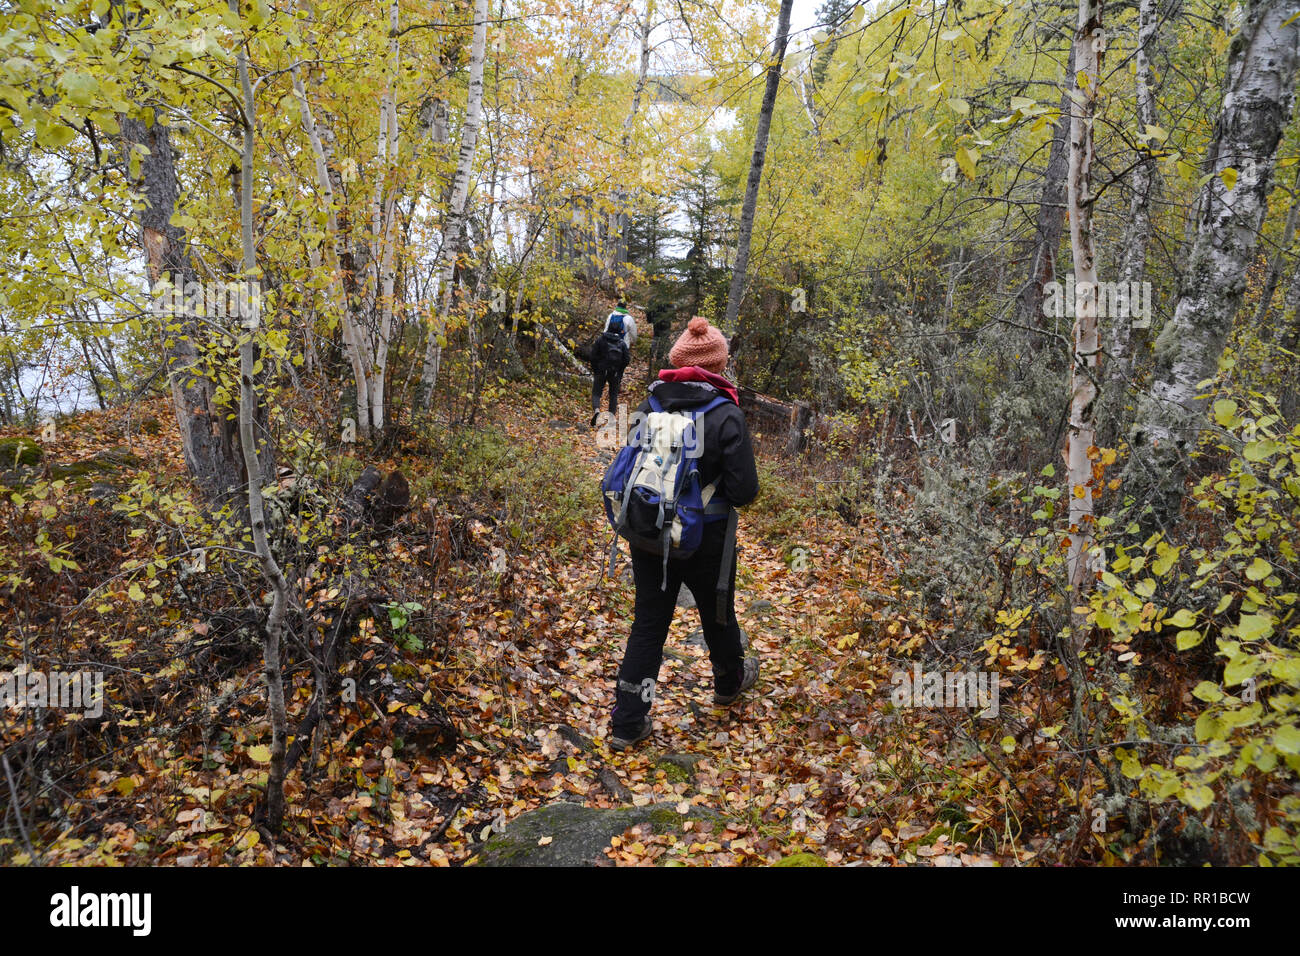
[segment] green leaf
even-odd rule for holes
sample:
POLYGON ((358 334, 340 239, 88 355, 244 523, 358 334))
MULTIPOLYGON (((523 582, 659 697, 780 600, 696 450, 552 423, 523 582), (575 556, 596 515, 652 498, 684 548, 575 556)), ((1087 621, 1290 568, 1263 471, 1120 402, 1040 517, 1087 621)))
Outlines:
POLYGON ((1285 725, 1277 729, 1273 736, 1274 744, 1281 753, 1296 755, 1300 753, 1300 729, 1293 725, 1285 725))
POLYGON ((1241 421, 1237 416, 1238 405, 1235 401, 1228 399, 1220 399, 1213 404, 1215 422, 1226 428, 1231 427, 1241 421))
POLYGON ((1221 738, 1224 734, 1224 726, 1214 714, 1204 711, 1197 719, 1195 723, 1195 734, 1198 741, 1203 742, 1208 740, 1221 738))
POLYGON ((74 105, 85 106, 93 102, 98 85, 93 76, 82 70, 73 69, 67 72, 59 79, 59 85, 66 93, 69 101, 74 105))
POLYGON ((1143 769, 1140 763, 1134 754, 1130 751, 1125 751, 1120 755, 1121 761, 1121 771, 1123 775, 1129 779, 1139 779, 1143 774, 1143 769))
POLYGON ((1261 664, 1256 657, 1243 653, 1232 658, 1224 668, 1224 682, 1229 686, 1241 685, 1245 680, 1253 676, 1260 670, 1261 664))
POLYGON ((1196 787, 1186 787, 1179 794, 1180 799, 1189 806, 1196 810, 1203 810, 1213 802, 1214 796, 1213 790, 1204 784, 1196 787))
POLYGON ((1272 617, 1265 614, 1247 614, 1242 616, 1237 626, 1237 637, 1244 641, 1250 641, 1265 638, 1272 634, 1274 625, 1272 617))
POLYGON ((1271 564, 1262 558, 1257 557, 1247 569, 1245 573, 1247 578, 1252 581, 1260 581, 1269 576, 1273 570, 1271 564))
POLYGON ((970 106, 965 100, 953 97, 946 100, 947 105, 955 112, 964 117, 970 113, 970 106))
POLYGON ((1201 681, 1192 691, 1193 696, 1200 700, 1210 703, 1214 703, 1222 699, 1225 695, 1219 686, 1210 681, 1201 681))
POLYGON ((1165 619, 1165 623, 1171 626, 1184 628, 1189 627, 1195 623, 1196 617, 1196 613, 1187 609, 1180 609, 1165 619))
POLYGON ((1271 457, 1284 447, 1277 441, 1270 439, 1264 439, 1246 445, 1243 450, 1243 456, 1250 462, 1261 462, 1271 457))
POLYGON ((257 745, 247 749, 248 757, 258 763, 269 763, 271 759, 271 753, 270 748, 264 745, 257 745))
POLYGON ((39 121, 36 126, 36 138, 39 145, 49 149, 57 149, 65 146, 75 138, 76 130, 60 123, 53 123, 46 121, 39 121))
POLYGON ((1176 636, 1176 648, 1180 651, 1185 651, 1197 646, 1203 642, 1205 636, 1202 632, 1194 630, 1180 630, 1176 636))
POLYGON ((1221 170, 1219 175, 1227 190, 1233 190, 1238 179, 1238 173, 1236 169, 1232 167, 1226 167, 1221 170))
POLYGON ((958 166, 967 177, 972 180, 975 178, 976 165, 980 155, 977 150, 973 150, 963 146, 958 146, 955 152, 955 159, 958 166))
POLYGON ((1295 684, 1300 684, 1300 656, 1291 656, 1273 663, 1269 671, 1273 677, 1295 684))

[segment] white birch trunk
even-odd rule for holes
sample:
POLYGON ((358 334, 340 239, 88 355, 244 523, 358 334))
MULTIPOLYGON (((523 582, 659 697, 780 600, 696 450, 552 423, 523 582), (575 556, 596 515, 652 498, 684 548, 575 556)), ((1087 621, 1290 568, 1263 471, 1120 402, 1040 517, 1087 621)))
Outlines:
MULTIPOLYGON (((646 8, 640 31, 640 53, 637 78, 629 111, 623 123, 621 149, 625 161, 631 161, 630 148, 632 135, 646 82, 652 47, 650 43, 654 0, 646 0, 646 8)), ((625 184, 619 184, 615 194, 614 209, 611 215, 608 230, 612 248, 608 259, 611 270, 621 272, 628 256, 628 245, 627 232, 629 220, 628 203, 628 190, 625 184)))
POLYGON ((319 129, 312 114, 300 73, 296 64, 291 70, 291 80, 299 105, 302 126, 308 138, 315 165, 318 186, 326 212, 325 264, 328 270, 330 295, 340 320, 345 348, 353 371, 356 394, 358 429, 363 438, 369 438, 371 418, 369 403, 369 364, 360 330, 356 324, 343 282, 339 250, 339 229, 334 206, 334 194, 325 152, 319 129))
POLYGON ((1068 582, 1074 605, 1092 578, 1093 497, 1092 450, 1095 444, 1096 379, 1099 355, 1096 283, 1096 256, 1092 225, 1092 168, 1095 154, 1093 130, 1104 45, 1102 0, 1080 0, 1074 47, 1077 78, 1072 98, 1067 194, 1076 294, 1066 456, 1068 483, 1069 548, 1067 554, 1068 582))
POLYGON ((463 234, 470 175, 472 171, 482 107, 488 9, 488 0, 475 0, 467 110, 461 133, 461 143, 442 245, 439 251, 439 303, 433 327, 428 333, 417 406, 423 409, 429 408, 440 368, 442 348, 451 304, 455 268, 463 234))
POLYGON ((374 432, 381 432, 385 426, 387 360, 394 313, 393 298, 396 272, 397 212, 396 196, 390 187, 393 167, 397 159, 399 136, 394 89, 400 70, 399 44, 396 35, 399 23, 398 3, 394 0, 390 9, 390 72, 388 84, 382 97, 378 150, 380 170, 372 218, 373 233, 380 247, 377 257, 373 257, 378 281, 376 285, 379 320, 372 346, 373 362, 368 403, 374 432))
MULTIPOLYGON (((1158 167, 1156 159, 1148 153, 1141 158, 1133 173, 1133 192, 1123 243, 1120 282, 1139 283, 1144 281, 1146 248, 1151 232, 1151 203, 1158 184, 1158 167)), ((1139 26, 1135 65, 1136 116, 1140 133, 1157 123, 1155 93, 1150 63, 1150 57, 1156 45, 1160 21, 1158 0, 1139 0, 1139 26)), ((1123 312, 1116 316, 1110 316, 1109 363, 1106 379, 1112 393, 1111 407, 1120 409, 1122 391, 1127 387, 1132 371, 1132 314, 1123 312)), ((1157 145, 1147 140, 1148 150, 1157 145)))
POLYGON ((1300 36, 1300 0, 1254 0, 1247 7, 1241 28, 1231 43, 1222 104, 1207 165, 1211 176, 1200 193, 1201 216, 1173 316, 1161 331, 1154 345, 1155 363, 1150 383, 1141 396, 1129 440, 1131 452, 1124 474, 1124 490, 1137 506, 1145 532, 1172 525, 1179 515, 1188 466, 1205 419, 1205 390, 1201 383, 1213 377, 1245 289, 1247 268, 1253 259, 1265 210, 1275 151, 1291 115, 1300 36))

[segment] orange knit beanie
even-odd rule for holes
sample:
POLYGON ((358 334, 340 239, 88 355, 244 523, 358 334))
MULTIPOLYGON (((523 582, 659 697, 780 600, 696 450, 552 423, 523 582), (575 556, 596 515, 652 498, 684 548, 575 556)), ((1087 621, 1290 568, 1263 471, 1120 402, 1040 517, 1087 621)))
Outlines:
POLYGON ((669 359, 676 368, 698 366, 719 375, 723 374, 729 354, 727 341, 720 331, 710 325, 707 319, 701 316, 695 316, 689 322, 686 330, 677 340, 670 351, 669 359))

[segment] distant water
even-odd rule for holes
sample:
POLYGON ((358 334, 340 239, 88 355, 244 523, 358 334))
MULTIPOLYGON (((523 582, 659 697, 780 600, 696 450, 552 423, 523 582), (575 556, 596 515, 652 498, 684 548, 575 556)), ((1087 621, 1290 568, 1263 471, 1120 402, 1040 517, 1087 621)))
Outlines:
POLYGON ((66 415, 99 408, 93 385, 84 370, 84 362, 78 362, 76 367, 70 370, 65 367, 57 372, 45 367, 28 368, 20 371, 21 396, 13 396, 15 407, 19 413, 34 405, 38 416, 66 415))

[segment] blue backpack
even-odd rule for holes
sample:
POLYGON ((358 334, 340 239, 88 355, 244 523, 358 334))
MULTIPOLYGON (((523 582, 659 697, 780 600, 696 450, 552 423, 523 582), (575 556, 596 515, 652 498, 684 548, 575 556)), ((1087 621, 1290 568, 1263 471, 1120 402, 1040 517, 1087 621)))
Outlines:
MULTIPOLYGON (((638 423, 603 477, 601 488, 607 518, 614 531, 609 560, 609 573, 613 574, 619 537, 626 538, 633 547, 662 554, 664 573, 662 588, 666 590, 668 558, 689 558, 701 545, 705 523, 728 519, 728 545, 720 579, 720 591, 729 587, 729 561, 734 548, 735 511, 721 495, 716 494, 717 481, 703 486, 699 466, 703 435, 698 423, 705 413, 732 400, 721 395, 698 407, 669 413, 652 394, 648 401, 651 413, 638 423)), ((723 604, 719 602, 719 615, 723 615, 723 604)))
POLYGON ((610 314, 607 320, 607 324, 606 333, 614 333, 622 337, 625 331, 624 324, 623 313, 615 311, 610 314))

